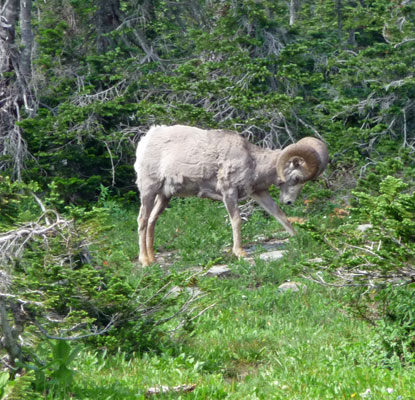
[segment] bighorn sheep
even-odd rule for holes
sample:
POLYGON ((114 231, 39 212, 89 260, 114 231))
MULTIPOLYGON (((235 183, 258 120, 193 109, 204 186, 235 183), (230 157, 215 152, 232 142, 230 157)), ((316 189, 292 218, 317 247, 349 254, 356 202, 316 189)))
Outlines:
POLYGON ((229 214, 233 232, 233 252, 237 257, 247 256, 241 245, 241 219, 237 202, 250 196, 271 215, 277 219, 292 236, 296 233, 285 215, 276 204, 268 192, 268 188, 273 184, 280 188, 280 202, 290 205, 298 196, 305 182, 314 179, 324 171, 328 162, 328 154, 326 146, 322 141, 311 137, 306 137, 282 150, 263 149, 253 144, 235 132, 220 130, 204 130, 194 127, 175 125, 177 126, 153 126, 138 144, 134 168, 137 174, 137 183, 141 198, 141 204, 138 220, 138 226, 140 251, 139 260, 143 267, 155 262, 153 246, 155 225, 159 216, 167 206, 172 196, 195 196, 223 201, 229 214))

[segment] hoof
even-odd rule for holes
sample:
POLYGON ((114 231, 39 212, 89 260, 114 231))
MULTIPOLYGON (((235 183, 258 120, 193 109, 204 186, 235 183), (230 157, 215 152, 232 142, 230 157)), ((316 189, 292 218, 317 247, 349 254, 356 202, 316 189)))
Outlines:
POLYGON ((233 253, 236 257, 240 258, 244 258, 248 257, 248 253, 245 250, 241 249, 236 250, 238 251, 233 251, 233 253))
POLYGON ((151 261, 150 263, 148 258, 139 258, 139 263, 143 266, 141 267, 146 267, 150 265, 151 265, 151 261))

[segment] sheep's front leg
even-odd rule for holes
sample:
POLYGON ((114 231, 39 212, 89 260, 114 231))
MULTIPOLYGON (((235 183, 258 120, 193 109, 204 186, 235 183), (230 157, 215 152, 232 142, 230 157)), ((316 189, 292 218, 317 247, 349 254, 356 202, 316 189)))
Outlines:
POLYGON ((158 218, 165 209, 169 202, 169 198, 164 197, 164 196, 159 194, 156 199, 154 207, 149 218, 146 237, 146 244, 147 256, 149 263, 155 263, 154 248, 154 232, 156 223, 158 218))
POLYGON ((271 215, 279 222, 281 223, 286 230, 291 236, 295 236, 295 231, 291 224, 288 220, 286 216, 283 212, 277 205, 273 199, 267 191, 257 192, 252 194, 251 197, 266 211, 271 215))
POLYGON ((140 250, 139 257, 139 261, 143 266, 147 266, 151 264, 148 254, 147 249, 147 240, 148 224, 151 213, 154 206, 155 195, 141 196, 141 205, 139 215, 137 220, 138 224, 139 244, 140 250))
POLYGON ((233 248, 232 250, 234 255, 238 257, 246 257, 247 253, 243 250, 242 246, 241 231, 241 222, 242 222, 238 206, 237 197, 234 193, 228 193, 223 195, 223 200, 227 210, 230 217, 233 233, 233 248))

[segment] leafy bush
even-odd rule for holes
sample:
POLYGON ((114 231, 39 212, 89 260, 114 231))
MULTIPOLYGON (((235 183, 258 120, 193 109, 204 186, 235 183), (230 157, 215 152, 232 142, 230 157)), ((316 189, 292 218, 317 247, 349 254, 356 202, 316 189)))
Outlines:
POLYGON ((377 333, 379 341, 386 352, 387 359, 396 357, 403 363, 410 364, 415 364, 415 286, 412 284, 405 287, 388 287, 378 292, 376 298, 382 317, 377 323, 377 333))
POLYGON ((21 221, 24 217, 25 214, 31 214, 30 211, 37 208, 33 198, 32 193, 38 190, 39 186, 34 182, 27 184, 20 182, 14 182, 7 176, 0 175, 0 231, 5 231, 15 223, 21 221))
POLYGON ((355 211, 360 222, 369 222, 373 227, 359 237, 357 243, 370 250, 369 255, 365 257, 370 269, 379 269, 385 273, 390 272, 410 277, 412 271, 405 272, 405 268, 410 268, 415 257, 415 193, 407 192, 409 185, 400 180, 389 175, 379 184, 379 195, 375 196, 360 192, 354 192, 357 202, 355 211))
MULTIPOLYGON (((120 234, 112 225, 112 221, 128 218, 135 224, 135 220, 110 199, 104 189, 99 205, 87 210, 80 207, 67 207, 65 217, 52 209, 45 209, 39 214, 39 204, 57 204, 62 207, 60 199, 54 191, 43 202, 36 196, 17 196, 15 218, 21 220, 29 216, 21 208, 32 209, 30 215, 38 215, 34 221, 8 224, 8 232, 0 235, 0 244, 3 250, 0 256, 1 292, 7 294, 0 298, 1 316, 0 322, 2 339, 11 332, 1 353, 8 352, 9 364, 15 368, 14 373, 20 369, 33 371, 32 382, 37 391, 50 391, 56 386, 63 388, 70 385, 73 373, 68 366, 79 350, 71 350, 65 339, 80 340, 111 352, 121 350, 129 353, 161 348, 169 336, 164 332, 181 328, 197 309, 198 296, 193 296, 184 291, 172 295, 174 287, 185 284, 188 277, 186 273, 178 274, 167 273, 159 267, 140 269, 133 262, 122 241, 115 240, 120 234), (45 354, 44 337, 59 340, 45 354), (24 338, 23 342, 17 341, 18 336, 24 338)), ((136 243, 136 232, 126 224, 124 235, 130 235, 136 243)))
POLYGON ((415 365, 415 288, 413 284, 398 287, 389 284, 384 287, 368 290, 354 290, 348 297, 348 309, 352 314, 369 322, 374 327, 374 332, 369 343, 364 348, 360 348, 356 357, 360 362, 390 367, 398 365, 415 365))
POLYGON ((370 357, 377 353, 377 362, 389 362, 393 359, 406 363, 414 361, 415 353, 415 310, 413 281, 415 277, 414 265, 415 257, 415 192, 411 192, 408 184, 397 178, 388 176, 379 183, 377 193, 355 191, 351 217, 337 227, 322 230, 318 225, 308 226, 313 230, 313 234, 325 247, 323 254, 326 270, 339 285, 357 287, 349 293, 348 299, 351 312, 376 325, 376 336, 372 345, 368 350, 370 357), (358 230, 358 224, 366 224, 366 229, 358 230))
POLYGON ((376 284, 395 278, 411 279, 413 272, 411 266, 415 258, 415 193, 408 192, 409 186, 400 179, 388 176, 379 185, 378 194, 372 194, 355 191, 351 217, 344 220, 340 226, 324 230, 316 224, 307 226, 314 231, 314 237, 325 244, 326 249, 325 260, 331 270, 341 275, 346 279, 365 285, 371 283, 368 281, 374 279, 376 284), (369 224, 364 231, 357 229, 358 224, 369 224))

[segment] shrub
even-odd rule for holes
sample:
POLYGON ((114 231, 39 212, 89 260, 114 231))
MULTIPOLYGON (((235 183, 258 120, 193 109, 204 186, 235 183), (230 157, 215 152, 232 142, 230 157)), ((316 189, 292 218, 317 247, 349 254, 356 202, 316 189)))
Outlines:
POLYGON ((351 311, 375 325, 377 333, 372 347, 368 350, 372 355, 377 353, 382 362, 390 362, 393 358, 406 363, 414 361, 415 353, 415 301, 413 283, 415 276, 414 266, 415 254, 415 192, 409 192, 409 185, 397 178, 388 176, 379 183, 377 194, 358 191, 352 192, 355 197, 351 217, 343 222, 340 226, 324 231, 317 225, 309 226, 313 231, 313 235, 325 245, 324 260, 330 276, 336 280, 336 284, 343 286, 351 286, 355 288, 349 295, 348 300, 351 311), (368 229, 361 231, 357 229, 357 224, 369 224, 368 229))
MULTIPOLYGON (((4 250, 0 256, 1 291, 0 306, 1 339, 8 356, 9 365, 13 367, 13 375, 22 368, 35 371, 35 385, 37 390, 48 390, 53 386, 70 377, 71 372, 66 365, 77 353, 60 340, 80 340, 110 351, 139 352, 160 347, 167 336, 164 332, 183 326, 192 313, 197 313, 197 296, 191 296, 184 291, 172 296, 172 288, 186 282, 186 274, 170 274, 159 268, 138 269, 124 251, 122 244, 113 241, 114 231, 111 213, 122 215, 122 210, 107 198, 100 205, 89 210, 79 207, 67 207, 65 217, 52 209, 44 209, 34 221, 13 226, 7 233, 0 235, 0 244, 4 250), (53 358, 40 363, 38 352, 42 353, 44 338, 59 340, 52 350, 53 358), (22 343, 17 337, 24 338, 22 343)), ((16 217, 21 217, 22 197, 16 196, 16 217)), ((52 204, 59 199, 46 198, 44 204, 52 204)))
POLYGON ((364 285, 381 285, 395 279, 401 279, 411 280, 413 276, 413 270, 411 266, 415 257, 415 193, 408 192, 408 186, 400 179, 388 176, 379 185, 378 193, 372 194, 357 191, 353 192, 354 197, 351 218, 344 219, 342 224, 337 227, 327 229, 315 224, 307 227, 314 232, 313 236, 326 246, 325 260, 329 270, 345 280, 364 285), (370 224, 367 230, 361 231, 356 228, 360 224, 370 224))

